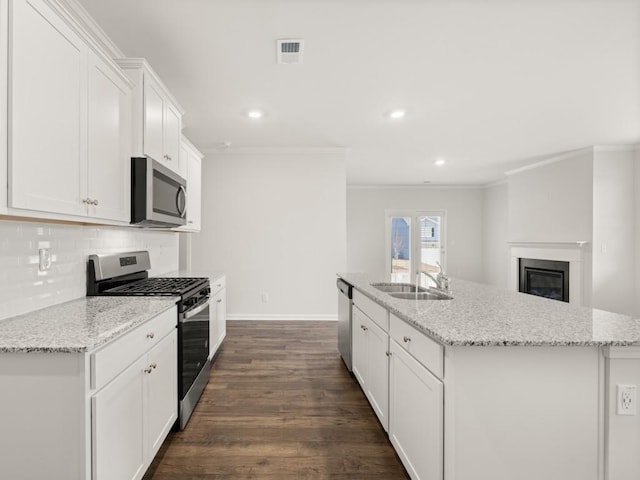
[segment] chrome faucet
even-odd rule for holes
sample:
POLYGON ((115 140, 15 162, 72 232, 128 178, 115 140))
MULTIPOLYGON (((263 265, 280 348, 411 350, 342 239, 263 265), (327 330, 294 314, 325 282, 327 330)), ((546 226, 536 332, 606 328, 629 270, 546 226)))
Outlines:
POLYGON ((423 274, 430 278, 435 284, 437 289, 445 291, 449 291, 449 280, 448 276, 444 273, 443 269, 439 261, 436 263, 439 268, 439 272, 435 277, 430 273, 424 270, 420 269, 417 273, 417 279, 416 283, 419 284, 419 278, 420 274, 423 274))

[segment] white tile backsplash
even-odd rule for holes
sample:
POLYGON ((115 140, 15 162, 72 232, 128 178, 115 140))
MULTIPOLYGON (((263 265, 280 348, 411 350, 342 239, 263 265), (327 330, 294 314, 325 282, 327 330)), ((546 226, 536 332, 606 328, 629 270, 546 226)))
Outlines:
POLYGON ((41 223, 0 220, 0 319, 6 318, 86 296, 86 267, 88 255, 138 250, 149 250, 152 268, 150 275, 158 275, 178 269, 178 234, 174 232, 151 230, 128 227, 103 227, 41 223), (38 272, 38 250, 42 246, 49 246, 52 258, 51 269, 45 272, 38 272))

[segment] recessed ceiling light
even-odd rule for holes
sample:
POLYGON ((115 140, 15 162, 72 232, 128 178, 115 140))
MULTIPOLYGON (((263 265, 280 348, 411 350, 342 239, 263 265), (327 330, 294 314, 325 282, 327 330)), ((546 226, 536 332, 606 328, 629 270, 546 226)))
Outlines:
POLYGON ((254 110, 256 109, 248 111, 247 116, 250 118, 255 119, 259 119, 263 117, 263 112, 259 110, 254 110))
POLYGON ((446 161, 443 159, 437 159, 434 163, 434 165, 438 166, 442 166, 445 165, 446 161))
POLYGON ((405 117, 406 115, 406 110, 402 109, 396 109, 389 112, 388 115, 390 119, 400 119, 405 117))

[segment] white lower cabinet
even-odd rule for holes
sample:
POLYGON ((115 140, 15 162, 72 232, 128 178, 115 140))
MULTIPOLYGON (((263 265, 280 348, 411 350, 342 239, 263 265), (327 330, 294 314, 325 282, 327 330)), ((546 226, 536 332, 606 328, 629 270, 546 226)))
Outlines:
POLYGON ((389 408, 389 437, 407 471, 413 480, 443 480, 443 383, 434 376, 392 339, 390 343, 389 408))
POLYGON ((177 417, 177 333, 175 329, 167 336, 92 397, 92 410, 93 480, 107 480, 111 479, 134 480, 141 478, 157 452, 177 417))
POLYGON ((210 359, 214 356, 221 346, 226 334, 226 279, 223 277, 211 282, 212 294, 210 305, 210 359))
POLYGON ((144 381, 146 382, 144 411, 146 416, 145 444, 147 448, 146 455, 148 463, 152 461, 177 418, 177 401, 178 397, 177 386, 177 331, 174 331, 148 353, 148 365, 145 369, 144 381))
POLYGON ((389 366, 388 353, 389 335, 356 306, 353 310, 353 328, 352 337, 353 341, 352 352, 352 370, 386 432, 388 427, 389 411, 388 399, 389 395, 389 366))
POLYGON ((135 480, 143 477, 145 463, 143 438, 144 422, 143 413, 144 403, 143 370, 147 362, 147 358, 141 358, 95 395, 92 399, 92 412, 93 476, 95 480, 109 479, 135 480))

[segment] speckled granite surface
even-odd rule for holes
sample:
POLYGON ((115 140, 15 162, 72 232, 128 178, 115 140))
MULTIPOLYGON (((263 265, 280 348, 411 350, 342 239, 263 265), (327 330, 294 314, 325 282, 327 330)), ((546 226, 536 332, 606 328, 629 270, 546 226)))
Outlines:
POLYGON ((152 318, 175 305, 177 297, 86 297, 0 321, 0 352, 87 352, 104 344, 152 318))
POLYGON ((370 283, 389 282, 389 278, 379 277, 361 273, 346 273, 338 275, 361 292, 442 344, 456 346, 620 346, 640 343, 640 320, 626 316, 595 309, 572 306, 566 303, 497 288, 488 285, 454 279, 450 283, 453 300, 442 300, 426 301, 397 299, 372 287, 370 283))

